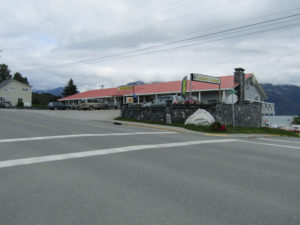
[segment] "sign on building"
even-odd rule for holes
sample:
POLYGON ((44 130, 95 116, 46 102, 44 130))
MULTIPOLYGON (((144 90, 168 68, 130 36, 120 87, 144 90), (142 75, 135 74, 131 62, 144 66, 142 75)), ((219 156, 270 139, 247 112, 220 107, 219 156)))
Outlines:
POLYGON ((124 87, 119 87, 118 90, 133 90, 133 86, 122 86, 124 87))
POLYGON ((132 104, 133 102, 133 97, 126 97, 126 103, 128 104, 132 104))
POLYGON ((200 74, 192 73, 191 74, 191 80, 194 81, 202 82, 211 83, 219 84, 221 83, 221 79, 217 77, 209 76, 200 74))

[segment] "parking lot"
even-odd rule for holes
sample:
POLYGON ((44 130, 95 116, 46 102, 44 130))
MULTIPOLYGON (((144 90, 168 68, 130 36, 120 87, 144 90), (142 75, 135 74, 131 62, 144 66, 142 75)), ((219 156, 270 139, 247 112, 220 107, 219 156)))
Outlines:
POLYGON ((250 224, 281 224, 300 225, 300 138, 294 138, 262 136, 255 138, 232 136, 210 136, 203 134, 177 132, 170 130, 121 125, 114 125, 110 121, 120 115, 118 110, 84 111, 63 111, 2 109, 0 113, 0 224, 10 225, 14 224, 47 224, 51 225, 72 224, 109 224, 113 225, 168 224, 176 225, 189 224, 229 224, 233 225, 250 224))

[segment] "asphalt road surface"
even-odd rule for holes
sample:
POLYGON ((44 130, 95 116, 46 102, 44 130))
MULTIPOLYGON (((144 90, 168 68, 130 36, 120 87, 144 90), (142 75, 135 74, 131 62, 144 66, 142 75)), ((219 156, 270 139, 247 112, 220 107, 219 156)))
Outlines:
POLYGON ((221 137, 185 133, 131 126, 120 126, 101 121, 75 119, 57 116, 59 112, 54 115, 23 110, 0 110, 0 225, 87 225, 178 225, 193 224, 214 225, 300 225, 300 139, 294 138, 272 137, 253 138, 221 137))

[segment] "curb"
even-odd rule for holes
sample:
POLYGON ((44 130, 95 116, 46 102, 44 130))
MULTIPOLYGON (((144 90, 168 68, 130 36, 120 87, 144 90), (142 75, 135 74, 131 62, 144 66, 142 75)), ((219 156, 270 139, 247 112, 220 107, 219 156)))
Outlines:
POLYGON ((167 131, 183 133, 188 134, 194 134, 204 136, 218 137, 237 138, 251 138, 256 139, 254 138, 269 137, 280 137, 280 135, 264 134, 220 134, 208 133, 196 131, 189 130, 184 128, 166 126, 164 125, 153 125, 145 123, 137 122, 122 121, 116 120, 95 120, 98 121, 109 123, 116 125, 123 125, 128 126, 145 128, 163 130, 167 131))

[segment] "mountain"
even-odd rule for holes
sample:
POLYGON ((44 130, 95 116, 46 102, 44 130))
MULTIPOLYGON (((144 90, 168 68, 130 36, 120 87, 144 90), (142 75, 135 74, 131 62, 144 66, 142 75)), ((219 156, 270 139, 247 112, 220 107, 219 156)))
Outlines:
POLYGON ((266 93, 268 97, 268 99, 266 99, 266 102, 270 102, 275 103, 275 109, 276 115, 297 115, 300 111, 300 87, 295 85, 279 85, 265 84, 261 84, 262 87, 266 93))
POLYGON ((33 90, 33 92, 41 94, 42 93, 47 93, 57 96, 61 96, 64 89, 64 87, 58 87, 58 88, 46 90, 33 90))
POLYGON ((129 86, 142 85, 146 84, 142 81, 134 81, 136 82, 132 82, 125 84, 127 85, 122 85, 119 87, 129 86))

